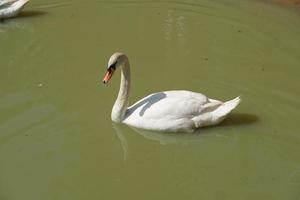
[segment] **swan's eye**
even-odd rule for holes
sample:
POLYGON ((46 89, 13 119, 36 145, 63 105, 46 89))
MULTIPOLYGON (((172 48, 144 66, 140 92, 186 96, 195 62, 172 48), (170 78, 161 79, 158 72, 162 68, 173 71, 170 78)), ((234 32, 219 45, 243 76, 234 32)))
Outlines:
POLYGON ((116 69, 117 61, 116 61, 109 66, 110 69, 114 69, 115 70, 116 69))

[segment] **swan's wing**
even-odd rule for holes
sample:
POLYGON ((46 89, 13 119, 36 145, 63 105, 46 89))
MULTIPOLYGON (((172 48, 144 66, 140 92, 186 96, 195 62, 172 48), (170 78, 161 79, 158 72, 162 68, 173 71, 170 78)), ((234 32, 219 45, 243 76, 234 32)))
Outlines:
POLYGON ((166 92, 156 93, 148 96, 139 101, 132 106, 128 108, 127 112, 127 116, 131 118, 132 117, 136 119, 139 118, 160 120, 158 119, 175 119, 190 118, 190 119, 199 114, 204 110, 206 110, 213 106, 207 97, 201 94, 188 91, 168 91, 166 92))
POLYGON ((0 9, 2 9, 6 8, 10 6, 18 0, 0 0, 0 9))
POLYGON ((0 19, 5 18, 13 17, 17 15, 29 1, 30 0, 4 0, 4 4, 3 2, 1 7, 0 5, 0 19))

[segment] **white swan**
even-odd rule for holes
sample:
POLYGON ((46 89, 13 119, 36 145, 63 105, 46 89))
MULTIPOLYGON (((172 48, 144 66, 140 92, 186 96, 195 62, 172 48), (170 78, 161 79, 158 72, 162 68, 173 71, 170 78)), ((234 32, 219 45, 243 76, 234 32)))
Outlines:
POLYGON ((130 67, 128 57, 122 53, 114 53, 109 59, 107 71, 103 79, 104 84, 108 83, 116 69, 121 68, 121 80, 119 93, 112 110, 111 117, 114 122, 123 123, 138 128, 150 130, 170 132, 190 132, 200 127, 211 125, 214 125, 222 121, 240 102, 240 98, 238 97, 232 100, 226 102, 210 99, 202 94, 189 91, 180 90, 162 92, 151 94, 140 100, 128 108, 129 99, 130 81, 130 67))
POLYGON ((0 0, 0 19, 3 19, 13 17, 19 14, 19 13, 23 8, 29 1, 30 0, 0 0))

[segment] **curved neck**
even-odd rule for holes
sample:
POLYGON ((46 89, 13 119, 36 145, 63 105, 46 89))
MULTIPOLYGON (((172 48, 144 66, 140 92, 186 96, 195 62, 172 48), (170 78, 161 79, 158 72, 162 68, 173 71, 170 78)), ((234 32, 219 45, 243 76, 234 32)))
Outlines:
POLYGON ((114 122, 122 122, 125 117, 126 111, 129 103, 129 99, 130 81, 130 67, 128 59, 126 58, 121 66, 121 79, 119 92, 117 98, 115 102, 112 110, 111 117, 114 122))

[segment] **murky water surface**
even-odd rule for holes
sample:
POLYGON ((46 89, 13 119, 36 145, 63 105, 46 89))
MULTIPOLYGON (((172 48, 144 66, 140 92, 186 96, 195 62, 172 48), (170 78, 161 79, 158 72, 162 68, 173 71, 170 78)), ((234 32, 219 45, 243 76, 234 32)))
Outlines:
POLYGON ((225 2, 221 0, 177 1, 117 1, 42 0, 30 2, 19 17, 0 23, 0 200, 42 200, 155 199, 250 199, 273 199, 300 199, 300 132, 299 128, 300 110, 300 9, 291 5, 261 1, 249 0, 245 1, 231 0, 225 2), (110 113, 119 85, 119 72, 113 79, 110 85, 104 87, 100 82, 109 57, 115 51, 127 52, 131 62, 133 83, 131 95, 131 103, 152 92, 174 89, 186 89, 201 92, 212 98, 226 100, 241 95, 243 102, 221 126, 202 129, 192 134, 163 134, 137 130, 111 123, 110 113))

